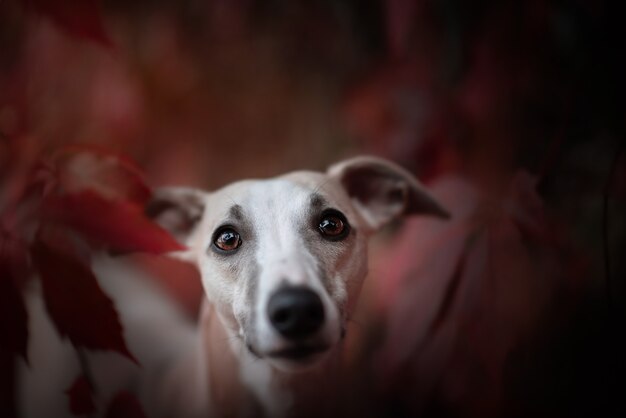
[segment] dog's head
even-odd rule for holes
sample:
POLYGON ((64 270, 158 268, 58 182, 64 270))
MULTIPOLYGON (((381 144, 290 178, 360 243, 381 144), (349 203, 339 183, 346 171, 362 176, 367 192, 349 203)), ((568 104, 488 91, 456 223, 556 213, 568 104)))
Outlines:
POLYGON ((413 176, 395 164, 373 157, 359 157, 332 165, 326 173, 300 171, 267 180, 250 180, 234 183, 211 193, 185 188, 160 189, 147 211, 189 248, 179 256, 198 264, 206 294, 231 333, 241 339, 253 354, 282 369, 299 369, 317 362, 340 341, 367 271, 367 240, 372 233, 394 219, 407 214, 426 214, 446 216, 446 212, 429 195, 413 176))

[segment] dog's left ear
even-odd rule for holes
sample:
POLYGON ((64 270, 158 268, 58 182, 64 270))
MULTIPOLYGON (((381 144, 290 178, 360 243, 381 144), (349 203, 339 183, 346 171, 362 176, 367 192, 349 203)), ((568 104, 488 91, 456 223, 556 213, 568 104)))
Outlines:
POLYGON ((432 215, 448 219, 449 214, 428 192, 416 178, 407 171, 392 162, 383 159, 372 157, 357 157, 337 163, 328 169, 328 175, 337 179, 344 188, 355 206, 372 231, 377 230, 391 221, 403 215, 416 214, 432 215))
POLYGON ((146 215, 166 230, 182 244, 190 248, 186 251, 177 252, 170 255, 176 258, 188 261, 193 261, 193 243, 204 213, 208 193, 200 190, 186 187, 165 187, 156 189, 151 200, 147 205, 145 209, 146 215))

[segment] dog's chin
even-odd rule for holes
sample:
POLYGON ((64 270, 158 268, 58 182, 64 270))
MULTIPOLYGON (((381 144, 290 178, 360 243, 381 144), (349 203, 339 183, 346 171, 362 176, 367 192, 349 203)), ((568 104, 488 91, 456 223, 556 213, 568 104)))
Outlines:
POLYGON ((298 345, 287 348, 266 353, 263 357, 274 367, 282 371, 291 372, 295 372, 306 371, 315 367, 324 361, 330 351, 330 346, 326 345, 298 345))

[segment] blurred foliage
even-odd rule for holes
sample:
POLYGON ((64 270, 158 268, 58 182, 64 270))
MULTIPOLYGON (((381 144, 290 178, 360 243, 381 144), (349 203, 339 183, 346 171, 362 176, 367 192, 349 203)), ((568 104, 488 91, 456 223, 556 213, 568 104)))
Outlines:
MULTIPOLYGON (((39 159, 70 143, 102 146, 135 159, 153 184, 187 184, 213 188, 243 177, 265 177, 300 168, 322 169, 328 164, 353 153, 373 153, 396 160, 432 186, 453 211, 465 214, 444 229, 425 221, 404 225, 400 234, 389 233, 373 250, 375 280, 363 298, 383 310, 385 320, 369 317, 371 342, 381 338, 380 361, 404 360, 387 370, 381 404, 394 414, 438 416, 563 415, 625 406, 617 394, 624 386, 623 332, 626 266, 626 158, 623 154, 625 82, 623 17, 618 2, 581 0, 477 1, 441 0, 321 0, 312 2, 271 0, 100 1, 0 0, 0 212, 16 200, 20 184, 39 159), (498 252, 499 274, 488 274, 475 254, 501 247, 514 250, 498 252), (447 254, 437 267, 430 257, 415 254, 447 254), (397 328, 413 317, 414 329, 397 328), (419 297, 433 305, 415 309, 419 297), (496 241, 484 242, 496 228, 496 241), (456 355, 431 357, 437 351, 456 355)), ((198 287, 178 285, 179 298, 192 306, 198 287)), ((151 259, 152 270, 168 271, 151 259)))

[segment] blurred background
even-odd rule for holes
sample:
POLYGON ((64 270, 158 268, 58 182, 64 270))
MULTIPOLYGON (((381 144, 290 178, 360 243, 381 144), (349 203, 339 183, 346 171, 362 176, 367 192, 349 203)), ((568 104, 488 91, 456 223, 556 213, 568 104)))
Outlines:
MULTIPOLYGON (((241 178, 273 176, 293 169, 323 169, 339 159, 365 152, 392 159, 416 174, 455 215, 449 223, 418 218, 392 227, 376 240, 371 250, 372 266, 358 318, 360 343, 352 356, 362 387, 378 416, 472 417, 477 416, 619 416, 626 412, 623 333, 626 267, 626 233, 625 82, 623 17, 616 2, 580 0, 479 1, 439 0, 319 0, 315 1, 247 0, 62 0, 0 0, 0 199, 8 198, 10 179, 23 175, 38 158, 68 144, 93 144, 135 159, 151 185, 182 184, 212 189, 241 178)), ((194 315, 200 300, 200 287, 191 268, 158 258, 137 256, 194 315)))

